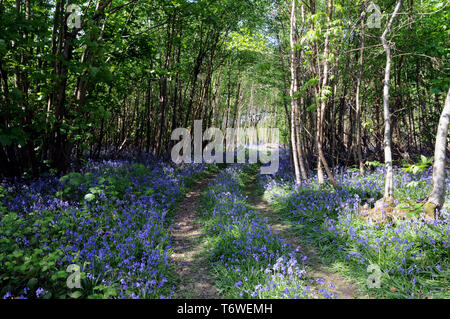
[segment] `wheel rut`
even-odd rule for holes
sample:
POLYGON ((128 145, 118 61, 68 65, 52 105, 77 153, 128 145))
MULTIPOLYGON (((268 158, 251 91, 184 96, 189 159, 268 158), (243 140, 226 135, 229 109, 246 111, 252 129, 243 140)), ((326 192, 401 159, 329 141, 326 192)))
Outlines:
POLYGON ((180 299, 216 299, 220 298, 218 291, 213 282, 213 277, 209 272, 208 263, 204 254, 205 245, 202 239, 201 225, 196 222, 200 196, 209 183, 217 174, 211 176, 196 182, 185 196, 184 200, 180 204, 176 213, 171 234, 172 238, 174 252, 171 257, 171 261, 175 264, 180 280, 175 298, 180 299))
POLYGON ((303 262, 306 266, 306 272, 309 285, 314 299, 320 294, 319 290, 324 289, 334 294, 339 299, 345 299, 368 298, 360 293, 356 286, 338 274, 327 269, 326 265, 322 263, 317 251, 313 246, 305 243, 305 240, 295 233, 291 224, 285 221, 274 213, 269 204, 262 196, 258 195, 256 186, 258 181, 254 175, 248 184, 247 191, 248 201, 252 206, 263 218, 267 218, 269 227, 275 232, 282 236, 285 241, 291 244, 292 248, 296 250, 302 257, 306 255, 307 259, 303 262))

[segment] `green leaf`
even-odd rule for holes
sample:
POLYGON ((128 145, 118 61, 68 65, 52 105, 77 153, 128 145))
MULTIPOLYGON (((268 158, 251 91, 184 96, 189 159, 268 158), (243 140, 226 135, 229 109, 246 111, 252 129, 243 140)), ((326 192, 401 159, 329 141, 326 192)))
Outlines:
POLYGON ((85 200, 89 202, 95 199, 95 195, 90 193, 88 194, 86 194, 84 198, 85 200))
POLYGON ((15 250, 12 255, 17 258, 22 256, 23 255, 23 251, 19 250, 15 250))
POLYGON ((28 281, 27 286, 27 287, 32 288, 36 287, 36 286, 38 282, 39 281, 35 278, 32 278, 28 281))
POLYGON ((117 296, 117 290, 113 288, 109 287, 108 286, 105 290, 103 298, 108 298, 112 296, 117 296))
POLYGON ((68 296, 75 299, 76 299, 82 296, 82 293, 80 291, 76 291, 72 293, 68 296))
POLYGON ((79 173, 72 173, 68 176, 70 176, 70 184, 71 184, 76 187, 80 186, 84 181, 84 176, 79 173))
POLYGON ((308 111, 313 111, 317 109, 317 105, 315 104, 313 104, 309 106, 305 109, 308 111))

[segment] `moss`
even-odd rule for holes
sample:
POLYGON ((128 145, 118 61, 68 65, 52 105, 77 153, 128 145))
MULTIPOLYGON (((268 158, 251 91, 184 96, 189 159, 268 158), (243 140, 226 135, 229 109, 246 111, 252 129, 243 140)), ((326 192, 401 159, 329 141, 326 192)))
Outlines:
POLYGON ((434 219, 437 206, 434 204, 430 202, 426 202, 424 206, 424 210, 427 216, 428 216, 434 219))

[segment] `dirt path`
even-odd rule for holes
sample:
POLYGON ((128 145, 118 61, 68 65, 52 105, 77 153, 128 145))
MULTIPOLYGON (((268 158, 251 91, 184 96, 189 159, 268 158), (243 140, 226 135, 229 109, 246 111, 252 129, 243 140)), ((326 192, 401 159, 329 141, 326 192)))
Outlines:
POLYGON ((318 294, 318 290, 323 288, 337 296, 338 299, 368 298, 360 293, 355 286, 338 274, 328 270, 325 265, 321 263, 320 258, 316 250, 305 243, 293 229, 291 223, 284 221, 271 210, 270 205, 267 201, 257 194, 256 184, 257 186, 256 175, 252 179, 248 184, 247 194, 249 202, 258 213, 263 217, 267 217, 269 225, 274 231, 279 233, 287 242, 291 244, 294 249, 298 247, 299 253, 303 256, 307 256, 305 263, 307 267, 306 272, 311 285, 311 290, 314 296, 318 294))
POLYGON ((176 264, 177 272, 180 276, 179 289, 175 297, 179 299, 183 298, 190 299, 215 299, 220 298, 217 289, 213 283, 212 277, 209 273, 206 257, 202 255, 204 248, 200 226, 196 221, 196 215, 199 203, 199 198, 203 190, 208 184, 217 174, 214 174, 208 178, 197 181, 186 195, 184 200, 180 204, 176 213, 172 232, 174 252, 172 256, 172 262, 176 264))

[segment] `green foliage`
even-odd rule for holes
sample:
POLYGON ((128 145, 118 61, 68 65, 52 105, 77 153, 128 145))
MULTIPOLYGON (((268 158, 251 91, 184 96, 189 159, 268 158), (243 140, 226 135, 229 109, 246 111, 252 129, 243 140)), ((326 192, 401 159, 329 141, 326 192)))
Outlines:
POLYGON ((317 109, 317 105, 316 104, 312 104, 305 109, 308 111, 315 111, 317 109))
MULTIPOLYGON (((62 185, 62 189, 55 194, 57 196, 66 200, 75 200, 79 201, 82 199, 87 202, 90 202, 97 199, 100 194, 103 194, 113 199, 122 199, 125 192, 128 188, 135 188, 134 184, 129 181, 131 177, 137 178, 142 177, 149 173, 148 169, 143 164, 135 163, 127 167, 121 167, 114 171, 106 172, 106 171, 101 175, 91 173, 81 174, 77 172, 72 172, 61 177, 60 181, 62 185)), ((147 189, 146 193, 151 196, 152 189, 147 189)))
POLYGON ((262 54, 264 54, 267 49, 266 46, 267 46, 266 41, 261 33, 253 33, 247 28, 243 28, 237 32, 232 32, 230 39, 227 44, 227 50, 247 51, 256 52, 262 54))
POLYGON ((384 167, 384 164, 379 162, 375 160, 373 161, 368 161, 364 164, 370 167, 384 167))
POLYGON ((0 186, 0 218, 5 212, 6 214, 6 207, 3 206, 3 202, 6 198, 8 193, 6 189, 2 186, 0 186))
POLYGON ((418 203, 414 201, 410 200, 401 200, 396 206, 395 208, 404 210, 407 212, 406 215, 407 218, 420 218, 420 215, 424 213, 424 204, 422 203, 418 203))
MULTIPOLYGON (((427 168, 433 164, 434 157, 432 157, 428 158, 421 154, 419 162, 413 164, 409 164, 405 167, 401 169, 408 174, 410 172, 415 175, 421 173, 427 168)), ((411 187, 414 187, 418 185, 415 185, 411 184, 411 187)))
MULTIPOLYGON (((147 167, 139 162, 115 167, 101 167, 100 172, 96 171, 83 174, 74 171, 61 177, 62 195, 73 201, 79 201, 67 209, 37 210, 24 214, 20 212, 0 212, 0 297, 10 291, 16 298, 22 294, 28 297, 38 297, 34 294, 38 288, 44 288, 44 293, 37 298, 71 298, 76 299, 83 298, 94 299, 117 298, 120 287, 117 277, 123 260, 118 247, 112 247, 107 263, 113 269, 107 270, 97 253, 104 236, 112 236, 120 243, 128 245, 132 230, 141 231, 144 226, 155 229, 154 236, 159 237, 152 245, 144 245, 141 239, 134 241, 134 257, 139 259, 145 254, 162 257, 158 268, 159 274, 140 274, 156 280, 155 288, 160 275, 173 279, 172 268, 165 265, 163 258, 167 253, 166 249, 169 244, 169 226, 172 222, 174 208, 178 200, 173 200, 169 206, 166 198, 181 199, 183 191, 173 195, 173 189, 157 186, 153 187, 155 181, 148 178, 151 173, 147 167), (80 265, 81 288, 68 288, 67 283, 70 273, 67 269, 68 264, 80 265), (141 218, 148 213, 135 203, 145 196, 153 197, 145 199, 151 212, 148 216, 167 216, 163 223, 156 218, 151 221, 147 218, 141 218), (94 262, 84 261, 87 257, 80 257, 80 249, 84 247, 84 253, 89 250, 88 245, 93 245, 91 252, 95 252, 94 262), (126 197, 124 203, 131 211, 128 216, 123 212, 124 208, 118 198, 126 197), (130 218, 130 229, 123 227, 124 218, 130 218), (164 205, 154 207, 153 200, 161 200, 164 205), (66 249, 73 246, 79 249, 71 252, 66 249), (114 233, 106 235, 108 229, 116 229, 114 233), (27 294, 23 292, 24 287, 31 291, 27 294), (77 233, 77 237, 70 237, 73 232, 77 233), (63 253, 62 243, 67 246, 63 253)), ((166 180, 178 180, 184 192, 188 181, 181 172, 174 173, 168 167, 164 176, 166 180)), ((172 290, 172 283, 156 290, 149 297, 156 298, 172 290)), ((189 175, 190 186, 197 179, 205 176, 209 173, 201 171, 189 175)), ((0 186, 0 204, 8 195, 7 190, 0 186)), ((136 293, 138 288, 130 286, 129 291, 136 293)))
POLYGON ((60 197, 64 196, 65 198, 69 198, 75 195, 79 195, 77 189, 78 191, 78 188, 85 180, 84 176, 79 173, 71 173, 69 174, 64 176, 60 178, 60 181, 63 185, 63 190, 58 192, 56 196, 60 197))
POLYGON ((58 264, 58 260, 62 257, 63 253, 60 248, 50 246, 44 247, 36 247, 37 239, 35 235, 36 228, 39 227, 41 234, 45 234, 48 238, 43 240, 50 244, 52 236, 59 236, 65 229, 69 225, 60 225, 52 224, 53 218, 53 212, 47 211, 42 211, 38 216, 37 213, 31 213, 29 218, 25 219, 12 212, 7 213, 1 220, 0 232, 6 236, 0 239, 0 261, 3 275, 0 279, 0 293, 4 294, 8 291, 16 291, 22 287, 27 287, 35 290, 43 284, 42 278, 46 278, 47 282, 46 284, 53 287, 52 292, 47 293, 43 298, 65 298, 67 290, 66 284, 67 272, 58 264), (19 243, 13 240, 13 233, 15 237, 19 234, 24 238, 30 238, 30 248, 19 247, 19 243))
POLYGON ((305 94, 310 87, 313 87, 319 83, 319 81, 318 76, 311 78, 304 84, 302 86, 299 90, 299 91, 294 94, 294 97, 298 98, 305 94))
POLYGON ((20 128, 14 127, 10 127, 12 128, 7 128, 1 129, 0 127, 0 145, 5 146, 9 146, 13 144, 18 144, 16 145, 24 146, 26 142, 27 138, 27 136, 25 132, 20 128))
MULTIPOLYGON (((170 126, 182 126, 191 111, 188 106, 198 102, 197 108, 204 110, 211 104, 213 97, 217 97, 214 121, 221 122, 220 114, 229 114, 236 100, 241 101, 243 117, 249 110, 250 101, 259 110, 267 104, 268 123, 282 129, 282 138, 288 139, 289 124, 284 115, 289 85, 289 3, 274 4, 263 0, 236 1, 128 1, 118 0, 100 12, 95 11, 96 5, 75 1, 82 9, 82 28, 71 33, 64 31, 56 9, 57 2, 22 3, 6 0, 0 8, 0 57, 3 79, 0 94, 0 149, 7 157, 7 164, 0 168, 2 175, 40 174, 51 169, 67 169, 68 157, 74 148, 81 153, 99 146, 118 146, 126 138, 126 148, 142 149, 145 144, 156 148, 154 134, 163 127, 161 149, 170 146, 170 126), (168 104, 166 108, 153 105, 161 96, 168 104), (207 84, 214 88, 214 92, 200 88, 207 84), (161 91, 164 82, 166 92, 161 91)), ((394 40, 399 60, 395 71, 399 85, 391 87, 392 96, 404 96, 403 106, 396 110, 397 124, 410 117, 413 123, 407 123, 416 146, 430 148, 434 141, 439 105, 450 83, 449 71, 448 25, 449 13, 442 1, 428 0, 407 4, 407 11, 418 17, 412 21, 409 15, 398 16, 398 25, 409 26, 398 30, 394 40)), ((314 9, 305 5, 303 15, 298 2, 297 41, 295 48, 298 57, 299 89, 293 96, 305 98, 302 110, 314 111, 321 100, 330 103, 330 97, 336 87, 336 98, 342 95, 354 100, 353 90, 347 92, 360 68, 358 59, 362 33, 361 27, 362 1, 356 5, 345 2, 334 2, 328 18, 326 2, 318 2, 314 9), (329 86, 321 88, 320 73, 326 60, 331 70, 329 86), (325 35, 329 41, 329 52, 323 52, 325 35), (313 95, 315 85, 321 90, 318 98, 313 95)), ((378 78, 372 76, 374 70, 380 70, 385 64, 383 54, 378 54, 380 29, 365 28, 365 55, 362 72, 364 102, 362 127, 372 134, 379 112, 376 107, 380 93, 378 78)), ((393 4, 384 0, 378 3, 381 9, 389 11, 393 4)), ((309 131, 316 124, 308 118, 305 128, 309 131)), ((406 137, 405 132, 393 130, 401 141, 406 137)), ((68 3, 64 3, 60 11, 65 12, 68 3)), ((347 130, 348 124, 345 117, 343 131, 347 130)))

